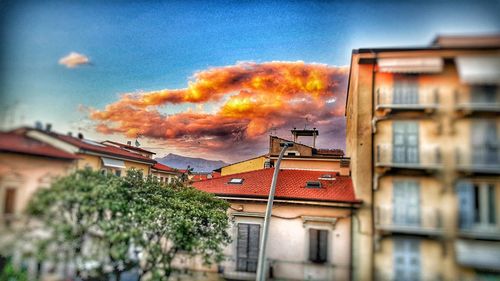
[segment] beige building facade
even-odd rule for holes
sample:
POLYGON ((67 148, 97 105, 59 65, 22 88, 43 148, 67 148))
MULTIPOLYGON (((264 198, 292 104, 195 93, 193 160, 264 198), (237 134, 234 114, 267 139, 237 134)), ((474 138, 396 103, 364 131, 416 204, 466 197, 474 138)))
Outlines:
POLYGON ((458 38, 438 38, 431 47, 417 48, 358 49, 353 51, 346 109, 347 125, 347 156, 351 158, 352 176, 357 195, 364 203, 355 216, 359 221, 353 232, 354 280, 497 280, 500 276, 500 47, 500 38, 458 38))

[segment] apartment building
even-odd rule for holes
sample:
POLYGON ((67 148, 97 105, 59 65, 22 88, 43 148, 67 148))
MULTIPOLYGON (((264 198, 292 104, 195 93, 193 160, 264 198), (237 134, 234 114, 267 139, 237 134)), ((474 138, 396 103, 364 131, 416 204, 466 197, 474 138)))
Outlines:
POLYGON ((359 223, 353 225, 353 280, 499 280, 500 274, 500 36, 485 37, 438 37, 430 46, 419 48, 372 48, 353 50, 346 107, 347 129, 347 156, 351 158, 351 173, 357 197, 365 202, 355 216, 359 223))

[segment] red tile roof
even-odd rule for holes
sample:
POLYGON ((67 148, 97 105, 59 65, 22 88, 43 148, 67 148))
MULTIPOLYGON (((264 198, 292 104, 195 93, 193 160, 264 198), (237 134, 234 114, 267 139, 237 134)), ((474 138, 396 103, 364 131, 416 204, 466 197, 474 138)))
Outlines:
POLYGON ((12 132, 0 132, 0 151, 18 153, 40 156, 63 159, 70 160, 77 159, 77 156, 59 149, 47 144, 28 137, 23 134, 20 134, 12 132))
POLYGON ((156 163, 156 164, 152 166, 152 170, 153 169, 161 171, 172 172, 181 174, 179 173, 182 173, 178 170, 168 166, 160 163, 156 163))
POLYGON ((108 140, 105 141, 101 143, 109 143, 114 144, 122 148, 146 153, 151 154, 156 154, 155 152, 149 151, 142 148, 130 145, 117 142, 108 140))
MULTIPOLYGON (((361 201, 356 199, 351 178, 346 176, 337 176, 333 173, 321 171, 297 170, 290 170, 284 169, 279 172, 275 198, 280 199, 294 199, 310 201, 323 201, 353 203, 360 203, 361 201), (307 181, 317 181, 321 182, 322 188, 310 188, 306 187, 307 181), (331 174, 336 180, 319 180, 319 178, 326 174, 331 174)), ((202 181, 196 182, 192 184, 197 189, 222 196, 235 197, 248 197, 267 198, 272 179, 274 168, 259 170, 219 177, 202 181), (243 179, 243 184, 231 184, 227 183, 233 178, 238 178, 243 179)))
POLYGON ((156 163, 156 161, 150 158, 144 156, 138 153, 132 152, 121 148, 92 141, 85 139, 80 139, 72 136, 59 134, 52 132, 43 132, 63 141, 73 145, 83 150, 95 152, 124 158, 139 161, 150 163, 156 163))

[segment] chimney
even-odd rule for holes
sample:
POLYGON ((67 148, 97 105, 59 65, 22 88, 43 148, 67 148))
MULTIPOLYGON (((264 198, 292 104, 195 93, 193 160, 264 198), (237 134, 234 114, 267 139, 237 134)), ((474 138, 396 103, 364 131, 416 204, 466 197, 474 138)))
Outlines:
POLYGON ((132 145, 131 141, 127 141, 127 145, 130 146, 132 145))
POLYGON ((39 130, 43 130, 43 126, 42 122, 38 121, 36 121, 35 124, 35 128, 39 130))
POLYGON ((72 137, 72 132, 70 131, 66 134, 71 137, 72 137))
POLYGON ((78 137, 79 139, 83 139, 84 137, 82 133, 78 133, 78 137))
POLYGON ((48 132, 50 132, 52 127, 52 124, 51 123, 47 123, 46 126, 45 130, 48 132))

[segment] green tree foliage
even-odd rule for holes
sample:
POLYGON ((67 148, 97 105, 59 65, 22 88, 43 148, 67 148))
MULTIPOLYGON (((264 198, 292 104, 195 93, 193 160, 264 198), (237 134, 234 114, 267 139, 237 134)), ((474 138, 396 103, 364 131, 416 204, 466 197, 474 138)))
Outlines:
POLYGON ((17 268, 10 262, 5 265, 5 266, 0 274, 0 281, 28 281, 28 275, 26 271, 17 268))
POLYGON ((88 169, 79 171, 56 181, 49 189, 42 189, 35 194, 28 207, 28 214, 35 218, 41 224, 42 234, 36 240, 38 259, 52 259, 70 263, 76 270, 76 275, 81 278, 95 278, 100 276, 113 275, 117 281, 123 272, 135 267, 140 267, 140 277, 148 276, 148 280, 166 280, 173 271, 172 262, 178 255, 199 256, 207 264, 219 261, 222 257, 222 249, 231 241, 227 232, 228 224, 227 209, 228 203, 213 196, 190 187, 183 186, 182 182, 166 185, 151 177, 144 178, 140 171, 131 171, 123 178, 112 175, 105 175, 88 169))

